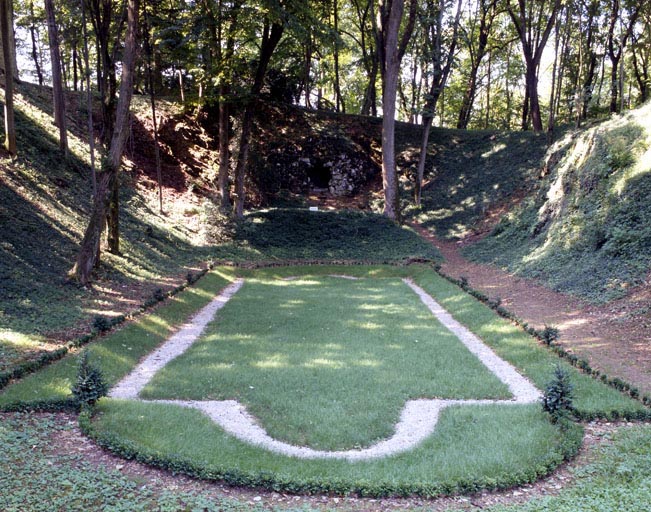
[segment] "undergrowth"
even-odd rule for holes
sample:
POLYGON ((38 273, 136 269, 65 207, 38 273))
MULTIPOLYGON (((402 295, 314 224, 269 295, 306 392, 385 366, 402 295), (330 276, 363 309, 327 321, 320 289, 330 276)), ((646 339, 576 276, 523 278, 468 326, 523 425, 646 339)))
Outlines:
POLYGON ((54 510, 78 511, 105 510, 129 512, 199 510, 207 512, 236 512, 269 510, 268 508, 244 501, 216 496, 207 492, 180 491, 176 486, 158 484, 139 478, 126 476, 117 468, 106 465, 97 466, 80 455, 52 450, 51 436, 60 436, 64 438, 72 433, 74 423, 53 415, 29 416, 25 414, 11 414, 0 417, 0 509, 7 512, 29 511, 34 512, 48 512, 54 510))
POLYGON ((477 261, 495 263, 521 275, 542 280, 554 289, 575 294, 595 303, 602 303, 625 295, 631 287, 644 282, 651 265, 651 204, 647 199, 651 194, 651 104, 577 134, 550 150, 549 176, 542 182, 538 193, 529 197, 517 208, 505 215, 486 238, 464 250, 465 255, 477 261))
POLYGON ((584 511, 607 512, 637 512, 648 509, 651 500, 651 427, 647 425, 623 429, 614 434, 608 434, 598 450, 596 459, 587 465, 572 470, 574 481, 571 486, 561 491, 558 496, 538 497, 529 502, 515 506, 498 506, 483 510, 491 512, 569 512, 584 511))
MULTIPOLYGON (((439 236, 446 238, 462 237, 471 233, 474 227, 495 209, 508 209, 513 201, 531 192, 535 188, 546 148, 545 138, 530 132, 511 132, 460 130, 434 128, 430 136, 430 147, 421 207, 414 207, 410 198, 406 206, 405 214, 408 219, 415 220, 439 236)), ((415 142, 420 140, 420 136, 398 126, 397 134, 402 154, 413 155, 417 150, 415 142)), ((410 177, 414 174, 416 158, 412 157, 406 172, 410 177)), ((404 192, 411 194, 411 187, 408 183, 404 192)))

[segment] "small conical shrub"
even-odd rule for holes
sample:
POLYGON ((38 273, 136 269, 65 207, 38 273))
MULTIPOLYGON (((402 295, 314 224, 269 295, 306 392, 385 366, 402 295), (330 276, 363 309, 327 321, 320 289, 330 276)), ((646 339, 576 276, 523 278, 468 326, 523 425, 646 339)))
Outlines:
POLYGON ((104 380, 100 370, 89 362, 88 350, 83 350, 78 359, 78 368, 76 382, 71 390, 78 403, 82 406, 93 406, 101 397, 106 396, 108 390, 108 386, 104 380))
POLYGON ((572 400, 573 398, 573 386, 570 380, 569 373, 558 364, 554 371, 554 378, 547 384, 542 400, 542 404, 543 410, 549 414, 552 423, 557 423, 562 420, 568 420, 573 410, 572 400))

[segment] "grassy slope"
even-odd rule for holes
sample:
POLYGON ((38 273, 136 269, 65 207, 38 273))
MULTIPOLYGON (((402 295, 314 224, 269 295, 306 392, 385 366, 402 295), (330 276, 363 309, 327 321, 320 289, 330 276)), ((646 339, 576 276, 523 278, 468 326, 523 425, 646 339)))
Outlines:
MULTIPOLYGON (((405 212, 408 217, 418 221, 441 237, 449 238, 462 237, 470 234, 477 223, 483 220, 491 208, 508 206, 513 200, 530 192, 535 186, 546 147, 544 136, 528 132, 468 131, 434 128, 430 134, 429 156, 425 174, 426 184, 423 192, 421 209, 408 205, 405 212)), ((397 134, 398 146, 403 155, 414 155, 420 131, 406 125, 398 125, 397 134)), ((415 168, 413 156, 408 160, 411 170, 415 168)))
POLYGON ((494 262, 522 275, 539 278, 555 289, 577 294, 594 302, 604 302, 624 295, 630 287, 643 282, 651 266, 651 204, 648 199, 651 192, 651 104, 579 133, 551 150, 551 172, 541 184, 539 190, 501 220, 487 238, 465 250, 468 256, 481 262, 494 262))
MULTIPOLYGON (((24 84, 17 106, 18 159, 13 164, 5 155, 0 168, 0 224, 1 228, 0 259, 0 279, 4 293, 0 297, 0 319, 3 337, 40 334, 55 334, 70 327, 91 314, 92 302, 98 295, 65 283, 67 273, 72 266, 90 208, 91 188, 87 149, 81 137, 85 137, 78 125, 71 122, 70 155, 66 158, 59 153, 49 111, 50 99, 46 90, 24 84)), ((196 245, 194 235, 189 228, 159 215, 147 198, 129 184, 133 180, 134 172, 125 172, 123 176, 121 222, 123 256, 115 256, 105 253, 98 277, 100 283, 110 280, 122 286, 129 286, 144 281, 164 286, 164 276, 181 272, 183 266, 207 258, 207 252, 196 245)), ((71 117, 83 119, 84 113, 68 112, 71 117)))

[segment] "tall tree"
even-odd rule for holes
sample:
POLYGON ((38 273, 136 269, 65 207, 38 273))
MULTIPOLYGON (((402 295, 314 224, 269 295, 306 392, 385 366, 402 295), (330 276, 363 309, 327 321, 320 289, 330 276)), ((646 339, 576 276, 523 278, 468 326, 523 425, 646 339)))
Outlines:
POLYGON ((447 41, 444 36, 444 19, 448 12, 448 7, 454 6, 454 2, 439 0, 435 7, 433 0, 428 0, 427 10, 430 15, 425 18, 425 22, 427 39, 426 44, 429 49, 430 60, 433 68, 430 87, 423 111, 423 126, 416 180, 414 189, 415 193, 415 204, 420 205, 421 199, 421 191, 427 154, 430 132, 438 100, 450 74, 455 55, 458 39, 458 30, 462 4, 462 0, 456 0, 456 10, 452 17, 451 30, 446 32, 452 32, 450 37, 447 41))
POLYGON ((393 220, 400 221, 400 202, 395 150, 395 119, 397 92, 397 84, 399 77, 400 65, 412 33, 417 13, 417 0, 410 0, 408 19, 400 35, 404 11, 404 0, 379 0, 376 25, 376 38, 379 55, 382 84, 382 109, 383 113, 382 128, 382 171, 384 198, 384 215, 393 220))
POLYGON ((145 60, 147 75, 147 87, 149 92, 152 117, 152 123, 154 139, 155 161, 158 186, 159 212, 163 213, 162 175, 159 140, 157 114, 156 111, 156 93, 154 81, 153 64, 153 37, 150 31, 150 26, 148 18, 147 5, 145 5, 142 27, 143 45, 145 53, 145 60))
POLYGON ((120 46, 122 28, 127 15, 123 6, 125 0, 86 0, 90 19, 92 23, 97 51, 97 74, 98 87, 101 99, 102 113, 102 128, 100 136, 103 143, 108 146, 112 138, 116 106, 117 82, 115 64, 116 56, 120 46))
POLYGON ((562 4, 562 0, 517 0, 517 6, 513 6, 516 0, 507 0, 507 9, 519 36, 526 66, 525 79, 525 105, 523 109, 523 129, 527 129, 527 119, 530 115, 534 131, 539 132, 543 130, 543 125, 539 103, 538 84, 539 78, 538 74, 543 52, 556 19, 557 14, 562 4), (529 112, 526 116, 524 112, 529 112))
POLYGON ((249 92, 242 118, 238 154, 235 170, 235 194, 234 213, 236 218, 241 219, 244 215, 245 189, 245 175, 248 162, 254 116, 258 99, 271 58, 283 34, 285 26, 282 17, 271 16, 267 15, 264 20, 259 54, 254 79, 249 92))
POLYGON ((633 71, 637 82, 639 93, 639 104, 645 103, 651 95, 651 6, 648 5, 645 13, 641 16, 642 22, 638 31, 633 33, 632 38, 632 57, 633 71))
POLYGON ((360 114, 366 116, 370 115, 377 116, 377 99, 376 95, 377 83, 377 78, 379 71, 379 56, 375 45, 376 41, 373 30, 374 23, 373 16, 373 2, 376 0, 351 0, 356 15, 354 21, 359 34, 359 51, 361 51, 361 61, 367 77, 367 82, 364 91, 364 97, 361 109, 360 114))
MULTIPOLYGON (((14 71, 12 65, 7 65, 4 70, 4 83, 5 97, 4 114, 5 138, 4 147, 11 155, 15 155, 17 151, 16 137, 14 117, 13 92, 14 86, 14 71)), ((2 50, 3 62, 11 64, 15 50, 12 45, 13 40, 9 33, 13 33, 13 22, 9 5, 10 0, 0 0, 0 34, 2 45, 2 50)))
POLYGON ((477 0, 477 13, 469 19, 466 27, 462 29, 463 40, 466 46, 470 63, 470 68, 457 123, 457 128, 466 129, 469 123, 477 89, 478 72, 482 62, 488 52, 489 39, 494 21, 498 13, 498 0, 477 0))
POLYGON ((55 125, 59 128, 59 146, 64 155, 68 150, 66 112, 64 91, 61 70, 61 60, 58 31, 55 15, 53 0, 45 0, 45 6, 47 18, 51 61, 53 94, 54 116, 55 125))
POLYGON ((632 33, 643 3, 628 1, 623 6, 621 0, 612 0, 611 5, 607 43, 607 50, 609 58, 611 62, 611 87, 610 110, 611 113, 619 112, 621 108, 620 100, 620 94, 623 98, 623 92, 621 83, 623 78, 619 68, 622 61, 624 49, 632 33))
POLYGON ((92 190, 94 196, 96 193, 97 184, 96 175, 95 150, 95 135, 93 117, 93 95, 90 84, 90 79, 91 75, 88 36, 86 21, 86 9, 84 0, 80 0, 82 29, 82 50, 84 62, 84 69, 86 93, 87 122, 88 138, 91 167, 92 190))
POLYGON ((123 54, 119 101, 117 105, 115 122, 108 154, 103 163, 101 171, 98 175, 97 190, 93 199, 93 205, 88 225, 85 232, 74 267, 71 271, 71 275, 83 285, 89 284, 91 277, 91 273, 96 264, 100 248, 101 235, 106 225, 107 213, 115 182, 117 182, 124 148, 128 134, 129 113, 133 89, 135 64, 137 51, 137 40, 139 5, 139 0, 127 0, 128 21, 123 54))

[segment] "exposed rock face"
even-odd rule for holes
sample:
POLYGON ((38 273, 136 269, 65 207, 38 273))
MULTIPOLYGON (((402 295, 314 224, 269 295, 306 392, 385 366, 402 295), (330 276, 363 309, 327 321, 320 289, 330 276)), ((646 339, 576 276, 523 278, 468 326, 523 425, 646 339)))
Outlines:
POLYGON ((265 129, 264 123, 274 124, 273 114, 268 118, 259 121, 262 134, 254 149, 254 156, 251 162, 250 176, 262 202, 284 190, 293 193, 314 193, 327 194, 338 197, 355 195, 382 171, 371 148, 375 133, 365 133, 361 138, 359 132, 333 122, 325 122, 314 113, 294 111, 283 113, 282 120, 275 118, 276 124, 265 129))

